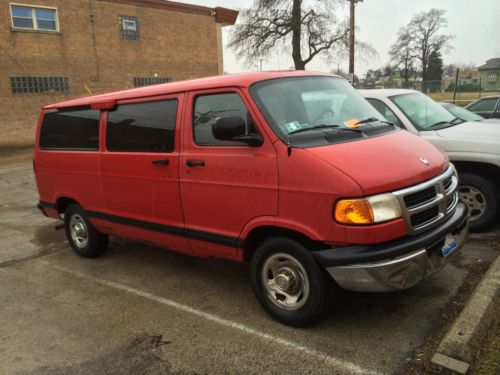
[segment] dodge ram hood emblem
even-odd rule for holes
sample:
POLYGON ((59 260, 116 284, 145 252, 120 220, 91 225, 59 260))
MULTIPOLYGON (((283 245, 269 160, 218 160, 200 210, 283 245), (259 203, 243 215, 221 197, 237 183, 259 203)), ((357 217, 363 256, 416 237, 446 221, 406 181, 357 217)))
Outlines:
POLYGON ((420 157, 420 159, 419 159, 423 164, 428 165, 429 165, 429 161, 425 158, 424 157, 420 157))

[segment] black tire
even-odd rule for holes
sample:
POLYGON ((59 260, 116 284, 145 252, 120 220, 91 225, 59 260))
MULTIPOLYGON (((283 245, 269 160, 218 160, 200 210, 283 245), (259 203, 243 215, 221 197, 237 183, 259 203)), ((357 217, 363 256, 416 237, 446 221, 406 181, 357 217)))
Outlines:
MULTIPOLYGON (((263 309, 276 320, 285 324, 298 327, 312 324, 319 319, 325 310, 328 294, 328 285, 324 271, 320 268, 307 248, 298 242, 284 237, 274 237, 263 242, 258 248, 251 261, 251 281, 254 292, 263 309), (302 294, 302 299, 298 299, 296 309, 287 309, 279 305, 278 298, 273 298, 268 294, 268 290, 264 284, 264 277, 274 280, 279 280, 273 276, 273 271, 268 271, 267 276, 262 275, 274 259, 278 263, 280 272, 275 275, 288 271, 288 264, 293 264, 296 260, 305 272, 303 276, 308 282, 302 285, 308 285, 307 293, 300 290, 292 294, 297 295, 302 294), (294 259, 278 258, 283 254, 294 259)), ((294 274, 300 277, 303 273, 299 271, 294 274)), ((290 280, 296 280, 293 276, 290 280)), ((300 266, 294 269, 299 270, 300 266)), ((297 283, 292 284, 297 287, 297 283)))
POLYGON ((461 173, 459 176, 459 187, 458 189, 460 198, 469 208, 469 213, 471 217, 469 221, 470 230, 476 232, 482 231, 492 224, 496 216, 498 208, 498 203, 497 190, 491 181, 479 175, 468 173, 461 173), (485 206, 482 214, 478 214, 477 205, 484 201, 485 206), (474 188, 482 194, 474 194, 474 188))
POLYGON ((88 219, 88 218, 84 210, 78 204, 69 204, 65 211, 64 218, 66 236, 72 248, 78 256, 89 258, 93 258, 102 254, 106 249, 110 238, 106 235, 98 232, 88 219), (76 230, 78 225, 82 225, 78 228, 85 228, 80 231, 81 236, 72 235, 72 225, 76 230))

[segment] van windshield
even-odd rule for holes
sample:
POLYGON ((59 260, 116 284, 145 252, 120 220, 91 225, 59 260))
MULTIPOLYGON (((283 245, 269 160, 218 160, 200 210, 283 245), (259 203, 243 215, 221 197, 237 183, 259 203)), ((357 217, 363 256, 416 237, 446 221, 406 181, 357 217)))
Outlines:
POLYGON ((439 128, 452 126, 457 124, 457 118, 440 105, 426 95, 416 92, 407 94, 397 95, 390 98, 410 120, 415 125, 418 130, 434 130, 439 128))
MULTIPOLYGON (((325 137, 325 133, 354 132, 362 133, 365 127, 373 127, 381 121, 385 121, 384 117, 377 111, 360 95, 353 88, 346 80, 340 78, 323 76, 297 77, 267 80, 252 85, 251 90, 252 96, 276 134, 284 141, 290 144, 301 147, 308 147, 302 141, 306 139, 325 137)), ((356 138, 363 138, 364 135, 356 138)), ((315 141, 314 145, 318 145, 315 141)))

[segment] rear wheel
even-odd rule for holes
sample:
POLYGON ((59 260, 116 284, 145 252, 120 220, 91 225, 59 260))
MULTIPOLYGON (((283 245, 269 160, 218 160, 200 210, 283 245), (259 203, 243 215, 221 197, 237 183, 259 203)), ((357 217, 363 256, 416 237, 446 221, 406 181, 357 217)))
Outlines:
POLYGON ((259 246, 251 262, 251 272, 252 286, 258 300, 266 312, 282 323, 294 326, 302 326, 310 324, 317 320, 325 309, 327 297, 327 283, 323 272, 307 249, 301 244, 291 239, 280 237, 276 237, 265 241, 259 246))
POLYGON ((72 248, 76 254, 82 257, 91 258, 101 255, 107 248, 109 239, 108 236, 98 232, 88 219, 83 209, 78 204, 70 204, 65 211, 64 219, 66 236, 72 248))
POLYGON ((460 184, 458 190, 460 200, 464 202, 468 207, 470 217, 469 222, 471 231, 481 231, 490 225, 495 218, 498 207, 498 202, 497 193, 494 185, 489 180, 479 175, 463 173, 460 176, 460 184))

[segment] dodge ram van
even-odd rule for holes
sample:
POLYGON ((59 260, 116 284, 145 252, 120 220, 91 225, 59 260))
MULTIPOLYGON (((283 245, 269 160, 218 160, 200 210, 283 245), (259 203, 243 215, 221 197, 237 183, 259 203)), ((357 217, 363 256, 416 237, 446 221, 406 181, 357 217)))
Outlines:
POLYGON ((38 206, 45 215, 63 220, 68 241, 75 252, 82 257, 95 257, 106 251, 109 235, 150 243, 196 257, 214 257, 250 263, 251 282, 258 301, 271 316, 283 323, 298 326, 312 323, 320 316, 332 288, 369 292, 393 291, 409 288, 440 269, 460 248, 468 231, 467 207, 457 199, 457 172, 444 153, 426 141, 389 123, 343 79, 331 75, 298 71, 250 73, 176 82, 104 94, 61 102, 44 107, 39 119, 33 163, 40 200, 38 206))

